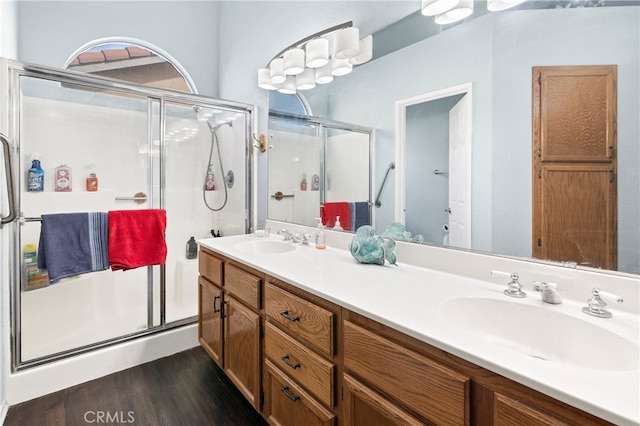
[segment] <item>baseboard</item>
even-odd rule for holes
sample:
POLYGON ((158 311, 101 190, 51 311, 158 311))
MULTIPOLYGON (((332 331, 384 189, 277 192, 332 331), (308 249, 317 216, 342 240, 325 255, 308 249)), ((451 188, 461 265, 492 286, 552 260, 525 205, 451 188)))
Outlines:
MULTIPOLYGON (((98 350, 26 370, 10 374, 5 383, 6 400, 4 404, 10 406, 42 396, 82 383, 192 348, 198 345, 197 330, 197 324, 193 324, 98 350)), ((3 407, 3 415, 7 409, 3 407)))
POLYGON ((7 401, 2 401, 2 402, 0 405, 0 424, 4 424, 9 405, 8 405, 7 401))

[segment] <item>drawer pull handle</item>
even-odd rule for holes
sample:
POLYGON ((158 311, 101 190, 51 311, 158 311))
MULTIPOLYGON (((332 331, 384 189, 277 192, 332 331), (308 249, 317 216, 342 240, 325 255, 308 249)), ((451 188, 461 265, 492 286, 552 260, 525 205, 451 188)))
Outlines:
POLYGON ((285 386, 281 388, 281 390, 285 395, 286 396, 294 402, 296 402, 300 400, 300 398, 299 396, 295 396, 290 393, 289 392, 289 387, 287 386, 285 386))
POLYGON ((301 367, 300 363, 296 363, 294 364, 290 361, 289 360, 289 355, 285 355, 281 357, 281 359, 282 361, 293 369, 296 369, 301 367))
POLYGON ((215 305, 217 305, 217 301, 221 299, 221 297, 219 296, 215 296, 213 300, 213 313, 217 313, 220 312, 220 308, 215 305))
POLYGON ((299 315, 294 317, 289 315, 288 311, 287 310, 280 313, 280 315, 284 317, 286 319, 293 322, 298 322, 300 319, 299 315))

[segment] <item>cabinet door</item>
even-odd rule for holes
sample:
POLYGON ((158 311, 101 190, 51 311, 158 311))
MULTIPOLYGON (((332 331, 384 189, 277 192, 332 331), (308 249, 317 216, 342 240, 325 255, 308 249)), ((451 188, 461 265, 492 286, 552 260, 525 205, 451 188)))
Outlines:
POLYGON ((223 333, 221 312, 222 302, 222 290, 202 277, 199 277, 199 313, 198 328, 199 342, 217 364, 222 368, 223 333))
POLYGON ((544 426, 558 426, 567 424, 546 413, 543 413, 533 408, 513 399, 501 394, 496 393, 494 403, 494 425, 507 426, 544 426))
POLYGON ((349 375, 345 373, 344 378, 344 425, 353 426, 401 426, 422 425, 423 423, 400 408, 384 397, 349 375))
POLYGON ((224 369, 228 376, 256 409, 260 411, 260 364, 261 360, 260 341, 260 316, 239 302, 234 298, 229 296, 225 302, 225 343, 224 347, 225 359, 224 369))
POLYGON ((325 408, 268 360, 265 360, 265 402, 263 414, 270 424, 284 426, 329 426, 335 424, 335 414, 325 408))

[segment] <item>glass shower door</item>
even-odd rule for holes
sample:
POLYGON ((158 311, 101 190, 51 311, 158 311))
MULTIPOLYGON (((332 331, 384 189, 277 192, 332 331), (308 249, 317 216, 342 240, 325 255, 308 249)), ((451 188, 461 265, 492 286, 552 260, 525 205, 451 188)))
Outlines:
POLYGON ((167 211, 168 221, 166 236, 169 249, 166 264, 166 319, 168 323, 195 316, 198 312, 198 293, 197 288, 198 260, 187 254, 187 243, 191 237, 197 239, 246 233, 248 223, 247 164, 249 112, 225 108, 219 105, 202 102, 195 103, 169 99, 165 104, 164 150, 166 160, 163 167, 164 185, 163 201, 167 211))
POLYGON ((159 100, 141 95, 31 76, 22 75, 18 79, 17 129, 20 139, 18 184, 21 216, 16 225, 14 248, 24 269, 30 266, 31 278, 23 268, 21 286, 16 303, 19 323, 19 342, 14 353, 14 364, 26 364, 61 353, 149 329, 160 324, 159 297, 147 297, 150 292, 157 295, 159 288, 160 266, 145 267, 124 271, 104 270, 61 279, 55 283, 48 282, 42 270, 37 277, 32 264, 28 266, 24 256, 38 247, 42 214, 82 212, 106 212, 112 210, 155 208, 159 207, 159 152, 153 141, 159 134, 159 100), (44 170, 44 187, 42 191, 29 191, 26 180, 27 172, 34 158, 39 159, 44 170), (56 169, 61 166, 70 167, 69 186, 62 188, 57 183, 56 169), (86 179, 93 171, 98 179, 98 191, 86 191, 86 179))

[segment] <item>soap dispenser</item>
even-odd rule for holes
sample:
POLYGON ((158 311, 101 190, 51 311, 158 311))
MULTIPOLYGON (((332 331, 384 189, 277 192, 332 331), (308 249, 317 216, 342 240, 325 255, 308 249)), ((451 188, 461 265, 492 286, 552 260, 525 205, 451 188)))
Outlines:
POLYGON ((332 229, 338 231, 342 231, 344 230, 342 226, 341 225, 340 220, 340 216, 337 216, 336 219, 334 226, 332 229))
POLYGON ((318 229, 316 235, 316 240, 315 245, 316 249, 325 249, 326 247, 326 236, 323 223, 321 218, 316 218, 317 221, 318 219, 318 229))

